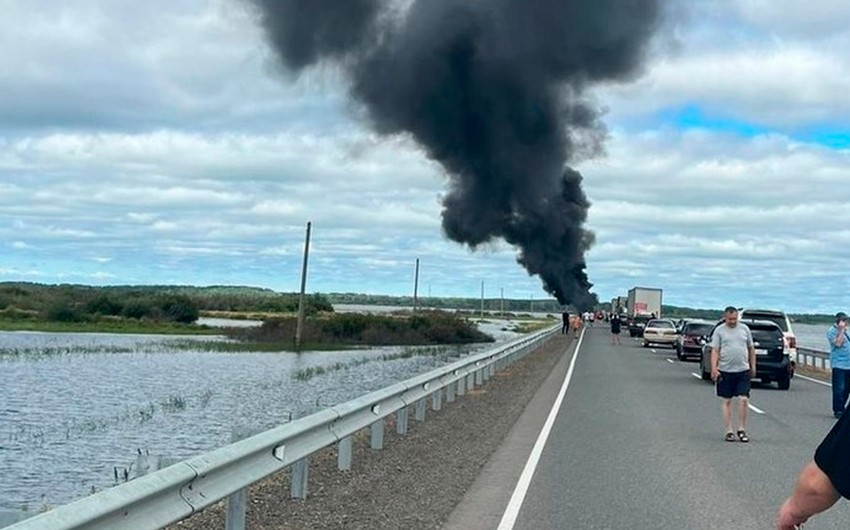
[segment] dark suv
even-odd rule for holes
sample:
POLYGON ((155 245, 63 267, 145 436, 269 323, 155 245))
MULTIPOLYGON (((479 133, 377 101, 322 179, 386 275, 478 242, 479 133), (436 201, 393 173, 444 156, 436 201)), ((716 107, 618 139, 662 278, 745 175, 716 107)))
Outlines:
POLYGON ((628 324, 628 328, 630 337, 643 337, 643 332, 648 322, 653 319, 653 316, 649 314, 637 314, 629 319, 628 324))
MULTIPOLYGON (((764 383, 777 382, 779 389, 787 391, 790 387, 790 380, 793 375, 793 366, 784 350, 784 337, 782 329, 772 321, 758 321, 741 322, 749 327, 752 333, 756 354, 756 374, 755 378, 764 383)), ((703 380, 710 380, 711 376, 710 372, 711 368, 710 361, 711 348, 710 335, 701 341, 705 343, 702 348, 701 361, 701 372, 703 380)), ((723 320, 712 327, 711 334, 719 326, 723 324, 723 320)))

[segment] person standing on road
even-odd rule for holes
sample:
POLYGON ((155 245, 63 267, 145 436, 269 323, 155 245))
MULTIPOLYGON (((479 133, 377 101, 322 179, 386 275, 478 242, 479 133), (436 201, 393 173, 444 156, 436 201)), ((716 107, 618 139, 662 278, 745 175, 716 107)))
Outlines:
POLYGON ((750 329, 744 324, 738 322, 738 310, 730 305, 724 311, 724 323, 714 330, 711 341, 711 378, 716 384, 716 395, 721 397, 726 441, 735 441, 736 437, 742 442, 749 442, 746 426, 751 380, 756 374, 756 363, 754 343, 750 329), (734 397, 738 397, 739 407, 739 428, 733 434, 731 402, 734 397))
POLYGON ((616 344, 619 345, 620 343, 621 321, 618 315, 612 315, 610 318, 610 327, 612 335, 612 345, 616 344))
POLYGON ((567 310, 562 313, 562 326, 561 333, 564 334, 568 334, 570 325, 570 314, 567 310))
POLYGON ((840 418, 845 409, 850 391, 850 332, 847 328, 847 315, 843 312, 838 312, 836 316, 835 324, 828 330, 826 335, 830 345, 830 363, 832 374, 832 410, 835 418, 840 418))
POLYGON ((794 530, 800 528, 812 516, 826 510, 835 504, 841 496, 850 500, 850 459, 846 456, 850 454, 850 414, 844 414, 823 440, 815 452, 814 459, 806 465, 799 475, 793 493, 781 506, 777 518, 776 527, 780 530, 794 530))
POLYGON ((574 333, 574 337, 578 337, 579 333, 582 323, 582 317, 580 313, 576 315, 576 316, 572 318, 572 328, 574 333))

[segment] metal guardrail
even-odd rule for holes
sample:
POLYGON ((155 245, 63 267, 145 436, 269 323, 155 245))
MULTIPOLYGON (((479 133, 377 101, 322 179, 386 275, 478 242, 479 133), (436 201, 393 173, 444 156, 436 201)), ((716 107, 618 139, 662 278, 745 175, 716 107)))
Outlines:
POLYGON ((797 364, 811 368, 829 371, 831 370, 830 363, 830 356, 828 352, 809 348, 797 347, 797 364))
POLYGON ((416 418, 424 422, 426 401, 430 396, 433 410, 440 410, 443 394, 448 402, 483 383, 498 371, 520 359, 546 341, 560 329, 559 324, 500 346, 462 359, 453 363, 199 456, 193 457, 166 468, 10 526, 7 530, 157 529, 186 518, 208 506, 229 497, 227 528, 234 530, 244 528, 246 488, 269 475, 292 466, 291 492, 293 497, 306 498, 309 456, 335 443, 339 443, 339 469, 351 469, 352 435, 366 428, 370 428, 372 448, 379 449, 383 446, 384 419, 395 412, 397 431, 402 434, 407 431, 408 407, 415 407, 416 418))

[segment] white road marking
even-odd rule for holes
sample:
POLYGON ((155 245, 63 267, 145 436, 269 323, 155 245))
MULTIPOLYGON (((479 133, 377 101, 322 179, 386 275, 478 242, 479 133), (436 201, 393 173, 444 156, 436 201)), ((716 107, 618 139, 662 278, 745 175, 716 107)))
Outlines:
POLYGON ((652 354, 653 353, 657 353, 656 349, 652 348, 654 349, 651 349, 652 354))
POLYGON ((667 363, 668 362, 672 364, 674 364, 674 361, 671 359, 667 359, 667 363))
POLYGON ((575 365, 585 334, 585 329, 583 329, 571 361, 563 384, 527 461, 497 530, 512 530, 518 516, 547 440, 565 396, 573 375, 575 365))
POLYGON ((691 375, 696 378, 698 379, 702 379, 701 376, 701 375, 692 372, 691 375))
POLYGON ((748 408, 752 410, 758 414, 764 414, 766 413, 762 410, 756 407, 750 403, 748 403, 748 408))
POLYGON ((799 374, 795 374, 794 377, 797 378, 797 377, 802 379, 816 383, 825 386, 831 387, 833 386, 829 383, 805 376, 799 374))

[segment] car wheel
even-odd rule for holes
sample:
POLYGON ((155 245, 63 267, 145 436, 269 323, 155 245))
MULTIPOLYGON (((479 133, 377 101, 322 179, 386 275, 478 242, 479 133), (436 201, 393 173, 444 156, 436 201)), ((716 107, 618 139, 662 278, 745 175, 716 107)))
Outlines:
POLYGON ((788 376, 784 376, 777 379, 778 388, 781 390, 789 390, 790 386, 790 379, 788 376))

